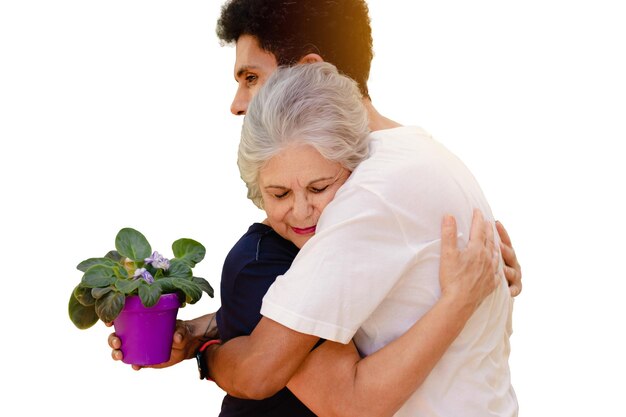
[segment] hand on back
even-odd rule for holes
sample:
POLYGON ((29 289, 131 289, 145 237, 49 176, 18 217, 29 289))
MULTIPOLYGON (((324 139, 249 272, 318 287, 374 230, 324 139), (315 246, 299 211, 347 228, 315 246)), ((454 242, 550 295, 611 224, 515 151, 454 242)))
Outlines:
POLYGON ((457 242, 457 228, 455 219, 451 216, 445 216, 442 223, 442 242, 440 272, 440 281, 442 296, 453 297, 474 311, 486 297, 492 293, 501 282, 499 275, 496 273, 499 259, 494 240, 493 225, 484 219, 482 213, 475 209, 468 244, 464 249, 459 249, 457 242))

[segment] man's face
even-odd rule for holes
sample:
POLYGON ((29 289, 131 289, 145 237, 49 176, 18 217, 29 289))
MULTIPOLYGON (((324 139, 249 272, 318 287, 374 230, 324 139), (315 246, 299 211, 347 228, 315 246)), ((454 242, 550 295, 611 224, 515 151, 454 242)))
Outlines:
POLYGON ((274 55, 261 49, 256 38, 249 35, 241 35, 237 41, 236 46, 236 60, 234 70, 235 79, 238 84, 238 88, 231 106, 231 112, 235 115, 244 115, 251 100, 260 88, 274 71, 278 66, 274 55))

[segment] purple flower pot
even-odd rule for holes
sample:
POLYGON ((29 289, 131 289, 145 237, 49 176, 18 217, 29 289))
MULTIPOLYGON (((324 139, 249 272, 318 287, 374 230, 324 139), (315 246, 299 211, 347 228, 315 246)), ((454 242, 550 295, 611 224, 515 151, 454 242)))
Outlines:
POLYGON ((172 346, 177 314, 180 304, 176 294, 163 294, 154 307, 145 307, 138 296, 128 296, 125 301, 125 305, 119 315, 114 321, 115 332, 122 342, 123 363, 143 366, 159 364, 169 360, 172 346))

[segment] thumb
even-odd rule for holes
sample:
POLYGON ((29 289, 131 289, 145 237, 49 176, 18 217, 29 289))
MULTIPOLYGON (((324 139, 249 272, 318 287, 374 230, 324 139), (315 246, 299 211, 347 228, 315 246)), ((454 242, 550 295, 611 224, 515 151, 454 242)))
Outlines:
POLYGON ((173 338, 174 344, 178 344, 182 343, 187 336, 189 331, 184 321, 180 320, 176 320, 176 326, 173 338))

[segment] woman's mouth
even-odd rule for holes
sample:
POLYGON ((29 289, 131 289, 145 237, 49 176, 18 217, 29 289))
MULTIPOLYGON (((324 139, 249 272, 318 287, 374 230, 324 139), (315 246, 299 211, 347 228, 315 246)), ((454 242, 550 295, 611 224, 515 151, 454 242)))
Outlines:
POLYGON ((292 229, 296 234, 303 235, 311 234, 315 233, 316 227, 315 225, 307 228, 302 228, 292 227, 292 229))

